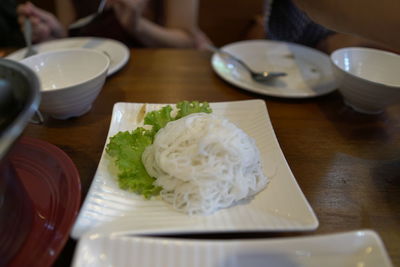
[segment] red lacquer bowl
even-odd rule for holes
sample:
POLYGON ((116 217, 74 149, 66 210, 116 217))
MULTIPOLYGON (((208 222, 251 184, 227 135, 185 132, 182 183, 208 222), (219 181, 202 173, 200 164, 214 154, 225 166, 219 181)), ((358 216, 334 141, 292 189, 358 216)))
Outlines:
POLYGON ((14 211, 21 214, 25 212, 25 219, 31 223, 25 236, 22 236, 24 231, 20 233, 13 232, 15 240, 24 239, 18 250, 9 263, 8 266, 50 266, 56 259, 69 237, 69 233, 76 217, 79 209, 81 198, 81 192, 80 177, 75 165, 69 157, 61 150, 57 147, 49 143, 37 139, 26 137, 22 137, 14 145, 7 157, 14 169, 28 196, 26 205, 21 206, 31 206, 29 211, 24 210, 14 211))

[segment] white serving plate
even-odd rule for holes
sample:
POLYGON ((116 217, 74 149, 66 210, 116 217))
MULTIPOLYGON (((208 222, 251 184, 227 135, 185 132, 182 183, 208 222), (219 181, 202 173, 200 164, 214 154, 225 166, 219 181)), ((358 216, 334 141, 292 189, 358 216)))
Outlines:
POLYGON ((285 98, 306 98, 315 97, 327 94, 336 89, 336 84, 329 56, 315 49, 298 44, 266 40, 249 40, 229 44, 221 48, 245 62, 255 71, 271 71, 286 72, 287 76, 277 78, 267 83, 262 83, 254 81, 247 70, 234 61, 217 53, 212 56, 211 64, 215 72, 224 80, 242 89, 264 95, 285 98))
MULTIPOLYGON (((134 233, 191 233, 247 231, 299 231, 312 230, 318 228, 318 220, 298 185, 287 163, 276 138, 265 104, 264 100, 249 100, 245 101, 210 103, 214 113, 225 117, 242 129, 255 140, 260 151, 262 164, 265 174, 270 180, 268 186, 247 203, 220 210, 209 216, 195 215, 191 216, 178 212, 158 197, 147 201, 144 197, 119 189, 116 178, 116 174, 113 170, 110 157, 103 151, 101 159, 93 181, 74 226, 71 234, 73 238, 79 238, 86 232, 106 223, 119 220, 119 230, 134 233)), ((117 103, 114 107, 109 131, 106 143, 108 143, 109 138, 120 131, 132 130, 142 123, 137 123, 137 114, 144 104, 138 103, 117 103)), ((147 104, 147 112, 160 108, 162 104, 147 104)))
MULTIPOLYGON (((106 54, 110 59, 110 66, 108 72, 108 76, 112 75, 123 67, 127 63, 130 56, 130 51, 126 45, 118 41, 112 39, 93 37, 73 37, 69 38, 58 39, 46 42, 41 43, 34 45, 34 49, 39 53, 55 50, 71 48, 83 48, 94 49, 102 52, 106 54)), ((26 48, 24 48, 14 52, 6 57, 8 59, 15 60, 17 61, 22 60, 26 52, 26 48)))
POLYGON ((368 230, 306 237, 235 240, 200 240, 145 237, 138 237, 126 235, 95 233, 91 233, 80 240, 75 253, 72 266, 76 267, 87 266, 137 266, 156 267, 160 266, 171 267, 244 267, 262 267, 266 266, 273 267, 318 267, 322 266, 329 267, 352 267, 356 266, 371 267, 388 267, 392 266, 391 262, 380 238, 375 232, 368 230))

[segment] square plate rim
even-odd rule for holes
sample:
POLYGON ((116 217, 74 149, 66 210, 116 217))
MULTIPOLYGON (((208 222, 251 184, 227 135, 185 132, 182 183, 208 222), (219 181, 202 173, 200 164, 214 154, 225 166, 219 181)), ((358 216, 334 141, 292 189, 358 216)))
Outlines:
MULTIPOLYGON (((203 229, 194 227, 190 229, 180 229, 179 226, 170 226, 161 230, 153 229, 137 229, 136 233, 184 233, 182 234, 191 233, 220 233, 237 231, 248 232, 260 231, 267 232, 301 231, 311 231, 316 229, 319 225, 318 219, 314 211, 305 196, 291 171, 289 166, 284 156, 277 139, 270 119, 265 101, 261 99, 251 99, 247 100, 226 101, 212 102, 208 102, 210 106, 221 105, 230 105, 235 104, 242 105, 251 104, 251 106, 259 105, 259 108, 265 109, 263 114, 266 115, 266 121, 270 124, 265 127, 271 127, 272 138, 276 145, 280 154, 282 162, 290 173, 291 177, 288 178, 295 188, 295 192, 301 197, 303 202, 302 205, 307 211, 310 222, 304 226, 281 227, 276 229, 270 226, 265 229, 231 228, 226 229, 217 227, 209 229, 210 228, 203 229)), ((89 197, 94 194, 96 178, 98 175, 99 170, 105 151, 104 151, 109 138, 113 133, 117 117, 116 113, 125 106, 142 105, 144 104, 157 106, 172 105, 176 103, 154 103, 132 102, 116 102, 113 107, 113 111, 107 136, 103 147, 103 151, 95 174, 76 221, 71 233, 71 238, 78 239, 82 234, 80 229, 79 231, 80 218, 87 205, 89 197)), ((96 226, 88 230, 90 230, 100 226, 96 226)), ((129 218, 129 216, 125 216, 124 218, 129 218)), ((103 224, 107 224, 104 221, 103 224)))
MULTIPOLYGON (((327 246, 326 250, 342 255, 338 250, 343 250, 343 247, 336 246, 332 244, 332 240, 343 243, 347 248, 355 245, 345 241, 351 239, 360 246, 374 246, 375 252, 381 263, 381 266, 391 267, 392 263, 384 243, 378 233, 371 229, 361 229, 357 230, 329 233, 325 233, 316 235, 272 238, 268 238, 232 239, 228 240, 224 239, 186 239, 162 237, 130 236, 99 232, 96 234, 85 234, 79 242, 74 254, 72 266, 79 266, 85 263, 82 254, 83 247, 88 246, 97 239, 105 239, 106 241, 126 242, 123 244, 131 243, 137 246, 143 245, 147 249, 152 247, 161 245, 168 246, 170 252, 175 248, 179 248, 185 245, 191 248, 198 248, 199 250, 211 247, 216 248, 222 247, 228 250, 234 246, 233 253, 239 248, 247 245, 258 248, 262 250, 265 245, 264 252, 268 253, 268 251, 286 253, 288 254, 293 253, 293 246, 298 247, 302 247, 306 246, 305 250, 309 251, 318 246, 320 247, 327 246), (290 246, 288 248, 285 244, 290 246)), ((347 253, 345 256, 353 255, 354 253, 347 253)), ((318 251, 314 253, 318 256, 318 251)))

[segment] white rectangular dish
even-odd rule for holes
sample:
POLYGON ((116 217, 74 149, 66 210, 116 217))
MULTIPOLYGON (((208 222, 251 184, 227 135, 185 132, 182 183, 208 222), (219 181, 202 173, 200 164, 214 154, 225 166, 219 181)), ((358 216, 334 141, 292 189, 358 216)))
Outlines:
POLYGON ((251 267, 271 266, 276 267, 317 267, 321 266, 330 267, 352 267, 357 266, 370 267, 374 266, 387 267, 392 266, 382 241, 375 232, 368 230, 306 237, 245 240, 200 240, 141 237, 113 234, 94 233, 90 235, 86 235, 80 240, 75 253, 72 266, 76 267, 87 266, 139 266, 154 267, 158 266, 173 267, 217 267, 251 267))
MULTIPOLYGON (((118 187, 116 174, 113 170, 111 161, 104 151, 90 189, 83 204, 71 234, 74 239, 79 238, 86 232, 106 223, 121 219, 121 231, 128 231, 132 233, 185 233, 251 231, 299 231, 312 230, 318 228, 318 220, 298 185, 287 163, 276 138, 264 100, 249 100, 245 101, 210 103, 213 113, 225 117, 247 133, 251 137, 255 139, 257 147, 260 151, 262 164, 265 174, 270 180, 268 186, 247 203, 220 210, 209 216, 194 215, 190 216, 176 211, 168 204, 157 197, 149 200, 137 195, 123 190, 118 187)), ((120 131, 132 130, 141 125, 142 122, 137 123, 137 118, 143 105, 142 103, 116 103, 113 110, 111 123, 106 143, 108 143, 109 138, 120 131)), ((146 104, 147 111, 158 109, 164 105, 158 104, 146 104)))

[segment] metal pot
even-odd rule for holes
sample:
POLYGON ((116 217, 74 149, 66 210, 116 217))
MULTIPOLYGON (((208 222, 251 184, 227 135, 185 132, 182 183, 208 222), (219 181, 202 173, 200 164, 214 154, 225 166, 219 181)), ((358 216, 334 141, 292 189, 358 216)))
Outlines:
POLYGON ((16 254, 24 242, 31 228, 34 211, 32 207, 32 201, 27 192, 11 162, 8 156, 12 149, 13 145, 21 134, 35 112, 38 108, 40 100, 40 89, 39 81, 35 73, 25 66, 20 63, 4 59, 0 59, 0 245, 0 266, 6 265, 16 254))
POLYGON ((27 67, 17 62, 5 59, 0 59, 0 160, 4 157, 12 145, 21 134, 31 118, 38 109, 40 101, 40 83, 35 73, 27 67))

